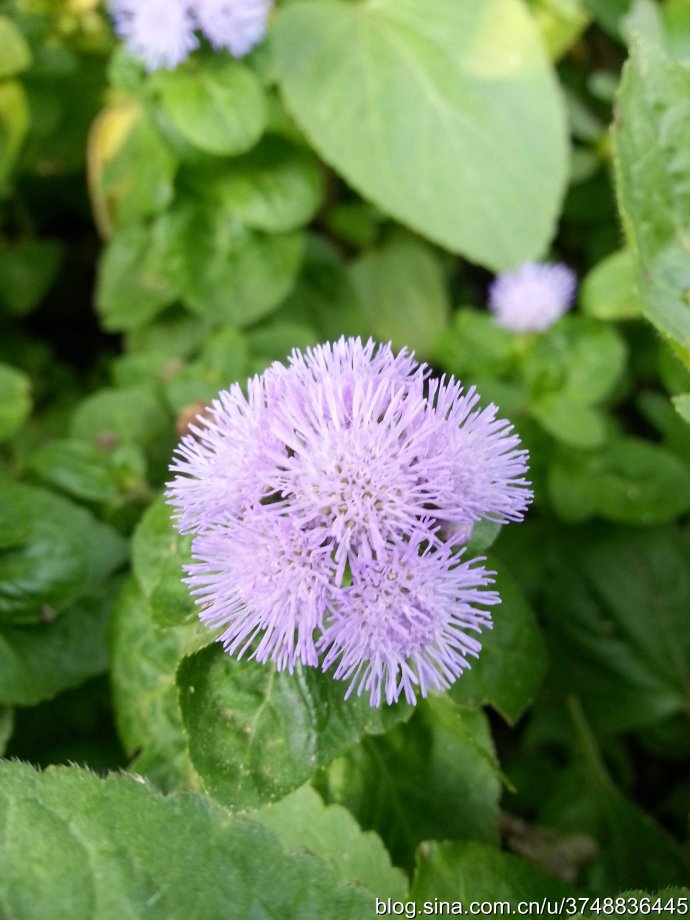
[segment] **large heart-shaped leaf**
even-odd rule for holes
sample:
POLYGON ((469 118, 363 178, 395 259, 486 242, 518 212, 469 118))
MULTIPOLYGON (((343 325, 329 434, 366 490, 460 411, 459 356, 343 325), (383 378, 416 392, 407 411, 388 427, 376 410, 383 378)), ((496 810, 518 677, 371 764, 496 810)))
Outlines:
POLYGON ((527 11, 518 0, 328 0, 293 3, 277 17, 273 36, 278 78, 290 109, 318 152, 356 188, 389 214, 443 246, 498 270, 540 255, 551 237, 565 179, 566 147, 563 108, 545 53, 527 11))

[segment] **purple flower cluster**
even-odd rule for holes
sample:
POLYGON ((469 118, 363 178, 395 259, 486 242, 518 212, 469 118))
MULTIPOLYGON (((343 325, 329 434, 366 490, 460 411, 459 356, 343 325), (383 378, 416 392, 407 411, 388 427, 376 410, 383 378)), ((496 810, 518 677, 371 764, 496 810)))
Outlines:
POLYGON ((489 307, 495 317, 497 324, 510 331, 519 332, 544 331, 565 313, 572 304, 577 285, 575 273, 566 265, 559 263, 526 263, 514 271, 500 274, 491 286, 489 293, 489 307))
POLYGON ((242 57, 263 39, 272 0, 110 0, 110 7, 116 30, 131 53, 142 59, 150 72, 160 68, 173 69, 199 45, 197 30, 202 32, 215 49, 229 51, 234 57, 242 57))
POLYGON ((222 392, 178 447, 167 495, 180 531, 193 534, 193 562, 186 578, 208 626, 225 628, 220 638, 227 652, 292 670, 297 663, 333 670, 333 677, 349 682, 347 692, 368 693, 372 707, 404 697, 411 703, 432 689, 448 689, 481 649, 475 635, 492 625, 488 607, 500 602, 496 591, 484 590, 493 580, 480 561, 461 558, 472 526, 481 519, 503 522, 521 519, 532 498, 526 481, 527 455, 508 421, 497 418, 497 407, 478 408, 478 395, 452 378, 437 380, 405 350, 395 356, 390 346, 342 338, 335 343, 292 353, 287 367, 277 363, 247 382, 246 392, 237 384, 222 392))

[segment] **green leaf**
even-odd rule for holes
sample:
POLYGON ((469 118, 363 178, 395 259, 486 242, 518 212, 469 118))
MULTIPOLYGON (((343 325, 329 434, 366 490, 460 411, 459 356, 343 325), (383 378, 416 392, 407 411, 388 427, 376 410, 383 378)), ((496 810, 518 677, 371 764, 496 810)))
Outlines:
POLYGON ((133 759, 129 769, 145 776, 165 790, 197 787, 198 783, 189 756, 178 699, 175 674, 180 659, 201 642, 210 641, 211 635, 196 624, 170 629, 160 629, 154 621, 145 595, 134 581, 130 579, 120 594, 114 609, 110 633, 111 679, 117 729, 125 751, 133 759))
POLYGON ((664 35, 663 22, 659 5, 652 0, 631 0, 629 10, 621 22, 621 31, 628 44, 632 43, 638 35, 663 45, 664 35))
POLYGON ((343 335, 361 336, 366 339, 371 333, 363 304, 359 300, 349 268, 335 248, 322 237, 313 234, 307 237, 304 262, 296 286, 281 308, 280 315, 296 322, 314 327, 320 334, 320 340, 334 340, 343 335))
POLYGON ((243 918, 277 916, 291 920, 314 920, 325 917, 359 920, 373 913, 373 898, 366 890, 339 882, 333 871, 320 860, 307 853, 286 854, 269 830, 246 820, 229 818, 226 812, 201 795, 162 796, 138 778, 116 775, 102 779, 75 767, 51 768, 42 775, 23 763, 1 763, 0 772, 0 858, 0 902, 9 916, 29 920, 118 920, 138 917, 165 920, 175 917, 199 920, 230 915, 243 918))
POLYGON ((330 767, 325 779, 328 798, 344 804, 365 828, 373 828, 381 835, 396 864, 409 868, 413 867, 415 847, 427 837, 474 839, 494 844, 497 840, 498 801, 500 794, 500 775, 494 753, 488 721, 482 712, 462 708, 445 695, 435 695, 418 704, 409 722, 394 729, 381 738, 366 739, 330 767))
POLYGON ((687 464, 668 450, 656 444, 638 438, 617 438, 598 452, 564 454, 550 466, 548 477, 549 495, 557 514, 565 520, 575 522, 584 521, 597 514, 614 522, 643 525, 659 524, 674 520, 690 508, 690 469, 687 464))
POLYGON ((288 322, 281 322, 280 318, 281 313, 275 318, 247 332, 247 342, 250 350, 251 360, 263 369, 274 361, 285 362, 295 346, 303 351, 308 347, 317 345, 322 339, 311 326, 288 322))
POLYGON ((678 413, 685 422, 690 423, 690 394, 682 394, 672 398, 673 405, 678 413))
POLYGON ((31 53, 28 45, 20 31, 11 19, 5 15, 0 15, 0 79, 4 79, 25 70, 31 64, 31 53))
POLYGON ((661 11, 664 25, 666 42, 669 52, 686 67, 690 64, 690 8, 684 0, 665 0, 661 11))
POLYGON ((690 634, 686 615, 690 602, 690 581, 685 544, 672 528, 640 529, 607 526, 579 528, 561 539, 558 568, 551 567, 545 609, 558 692, 578 694, 593 726, 600 731, 615 732, 650 726, 679 712, 690 716, 690 634))
MULTIPOLYGON (((31 114, 31 130, 22 154, 22 169, 39 175, 48 173, 62 175, 80 173, 84 170, 87 134, 102 105, 106 90, 103 55, 96 53, 76 53, 75 44, 64 35, 59 39, 55 31, 50 41, 44 31, 49 21, 43 20, 44 25, 38 26, 35 11, 30 14, 23 13, 22 19, 33 33, 30 38, 36 43, 37 59, 26 79, 25 85, 31 114)), ((59 29, 54 17, 52 22, 59 29)))
POLYGON ((239 661, 225 654, 220 645, 215 644, 183 661, 177 673, 183 719, 188 734, 191 758, 207 792, 227 807, 235 809, 256 806, 282 797, 308 780, 319 767, 325 766, 365 734, 379 733, 410 715, 410 707, 400 704, 391 708, 371 709, 366 699, 343 700, 345 685, 314 668, 297 668, 292 675, 252 661, 239 661))
POLYGON ((673 407, 680 397, 675 397, 673 403, 669 402, 667 396, 657 391, 645 390, 636 395, 636 405, 641 414, 661 435, 663 446, 675 453, 684 461, 690 454, 690 428, 679 417, 678 409, 673 407))
POLYGON ((607 430, 605 417, 602 412, 585 405, 566 393, 557 392, 545 394, 530 404, 530 413, 550 435, 565 444, 585 449, 592 449, 600 446, 605 442, 607 430))
POLYGON ((592 97, 600 102, 608 103, 612 103, 615 97, 619 84, 619 74, 611 70, 596 69, 587 77, 587 90, 592 97))
POLYGON ((123 443, 147 444, 161 438, 171 427, 161 402, 152 387, 138 386, 118 389, 104 388, 93 394, 80 403, 71 420, 70 431, 72 437, 96 444, 107 449, 123 443))
POLYGON ((480 399, 480 404, 485 406, 493 402, 499 409, 500 415, 512 419, 525 416, 527 412, 529 397, 528 389, 524 385, 495 378, 487 372, 487 376, 473 378, 468 376, 462 379, 471 379, 476 386, 480 399))
POLYGON ((632 42, 631 57, 625 68, 618 103, 618 113, 613 132, 616 181, 619 205, 635 261, 644 314, 662 333, 686 349, 690 348, 690 319, 688 257, 689 248, 685 229, 690 221, 690 123, 689 119, 690 73, 666 55, 657 43, 636 35, 632 42))
POLYGON ((30 539, 32 530, 32 523, 25 511, 25 500, 21 490, 12 488, 15 484, 5 479, 1 480, 5 486, 0 494, 0 550, 21 545, 30 539))
POLYGON ((399 869, 392 866, 390 857, 378 836, 371 831, 363 832, 349 811, 338 805, 326 805, 311 786, 305 785, 278 802, 269 804, 251 814, 251 819, 265 826, 274 833, 289 852, 305 848, 327 860, 341 881, 356 880, 381 898, 391 897, 399 900, 405 896, 408 882, 406 875, 399 869))
POLYGON ((317 160, 307 151, 275 135, 268 135, 250 153, 223 163, 208 176, 198 170, 191 178, 196 180, 199 192, 222 205, 227 212, 239 218, 249 227, 271 233, 289 232, 306 225, 313 217, 321 203, 324 191, 323 175, 317 160))
POLYGON ((0 302, 11 313, 22 316, 28 314, 39 305, 55 280, 62 259, 63 251, 61 244, 53 240, 44 239, 24 242, 15 246, 0 245, 0 302))
POLYGON ((153 353, 155 357, 165 356, 170 360, 189 358, 203 347, 210 329, 210 325, 180 310, 146 325, 137 327, 128 332, 126 337, 127 349, 129 353, 143 356, 153 353))
POLYGON ((620 27, 622 18, 630 6, 631 0, 585 0, 586 7, 588 8, 598 25, 617 41, 621 41, 620 27))
POLYGON ((132 386, 166 384, 185 367, 185 363, 182 359, 172 355, 157 351, 131 351, 115 357, 110 366, 110 371, 113 382, 117 388, 124 388, 132 386))
POLYGON ((413 349, 421 359, 428 356, 435 341, 446 326, 450 309, 446 280, 442 266, 432 249, 420 241, 403 236, 393 238, 381 247, 362 256, 352 265, 351 274, 354 286, 374 335, 380 341, 391 341, 396 349, 406 346, 413 349))
MULTIPOLYGON (((572 896, 577 893, 572 887, 542 872, 525 860, 478 842, 443 842, 429 841, 418 848, 415 873, 410 894, 417 903, 445 899, 468 905, 471 901, 486 902, 506 901, 515 906, 519 902, 548 899, 557 902, 562 898, 572 896)), ((498 911, 490 916, 500 915, 498 911)))
POLYGON ((469 378, 474 380, 478 376, 484 376, 489 368, 497 377, 512 373, 516 362, 516 336, 496 325, 491 314, 470 309, 461 309, 454 313, 449 329, 444 329, 438 338, 434 352, 435 358, 444 368, 462 379, 469 378))
MULTIPOLYGON (((88 549, 81 534, 64 527, 59 509, 39 501, 32 501, 30 509, 32 529, 29 538, 22 546, 4 550, 0 558, 0 624, 39 623, 43 617, 52 617, 71 603, 78 595, 89 568, 88 549)), ((69 522, 81 524, 88 519, 84 513, 75 520, 72 516, 69 522)))
POLYGON ((580 301, 583 311, 594 318, 607 321, 612 321, 636 318, 641 315, 642 307, 638 293, 635 272, 636 267, 632 253, 627 249, 622 249, 608 256, 596 265, 583 280, 580 293, 580 301))
POLYGON ((562 775, 553 797, 546 805, 540 817, 547 824, 570 832, 587 833, 599 843, 598 853, 589 871, 590 884, 598 891, 617 892, 637 885, 652 888, 682 883, 687 880, 690 869, 687 856, 679 844, 648 815, 627 799, 612 781, 593 737, 575 700, 570 707, 576 722, 579 746, 578 758, 570 769, 562 775))
POLYGON ((152 504, 142 518, 133 536, 132 548, 134 573, 148 603, 153 620, 160 626, 174 626, 194 616, 195 606, 187 586, 183 584, 183 564, 191 562, 191 537, 181 537, 172 524, 171 517, 172 509, 161 498, 152 504))
POLYGON ((170 376, 165 385, 166 397, 174 412, 178 412, 192 404, 209 405, 221 389, 225 389, 233 382, 243 379, 247 374, 249 360, 248 351, 248 341, 244 335, 232 327, 226 327, 218 330, 207 336, 203 349, 195 361, 182 367, 170 376))
POLYGON ((572 331, 568 343, 568 358, 565 385, 568 394, 575 400, 590 405, 602 401, 612 392, 622 376, 626 361, 626 345, 615 327, 596 321, 588 321, 583 318, 572 317, 572 331))
POLYGON ((130 53, 123 43, 122 44, 113 50, 108 65, 107 75, 109 84, 115 89, 130 93, 136 93, 141 87, 146 74, 144 62, 138 57, 130 53))
POLYGON ((31 384, 29 378, 22 372, 4 363, 0 363, 0 441, 8 439, 20 429, 29 415, 32 407, 31 390, 31 384))
POLYGON ((683 394, 690 386, 690 368, 683 363, 684 355, 680 349, 667 341, 659 340, 657 354, 657 368, 659 379, 668 393, 673 394, 683 394))
POLYGON ((470 703, 489 704, 504 717, 509 724, 513 725, 532 701, 544 678, 547 663, 546 648, 533 611, 516 581, 507 573, 504 565, 499 561, 491 560, 490 565, 498 570, 495 587, 501 598, 501 605, 493 611, 493 629, 482 637, 482 651, 479 657, 452 687, 450 694, 454 700, 470 703))
POLYGON ((465 309, 456 313, 450 329, 438 338, 434 352, 441 365, 453 373, 476 383, 483 397, 489 396, 510 413, 530 411, 550 433, 567 443, 592 445, 600 442, 603 435, 601 418, 585 409, 608 397, 621 378, 626 360, 626 347, 617 330, 601 322, 580 316, 566 316, 541 335, 519 336, 498 327, 488 313, 465 309), (507 386, 506 399, 501 399, 499 390, 507 386))
POLYGON ((0 705, 30 706, 56 696, 64 690, 78 686, 88 679, 106 671, 108 664, 106 633, 117 585, 110 582, 106 582, 63 611, 56 620, 38 625, 0 627, 0 705))
POLYGON ((29 460, 30 469, 47 483, 85 501, 104 502, 114 502, 120 495, 119 487, 109 463, 107 454, 94 445, 86 442, 67 439, 62 439, 42 444, 29 460))
POLYGON ((0 757, 2 757, 6 749, 7 744, 11 737, 13 729, 13 711, 10 707, 0 706, 0 757))
POLYGON ((380 211, 362 200, 335 202, 325 215, 328 227, 334 234, 349 243, 359 248, 363 248, 375 243, 385 219, 380 211))
POLYGON ((566 103, 571 133, 574 139, 591 148, 596 149, 606 134, 607 127, 605 123, 582 96, 566 87, 565 88, 566 103))
POLYGON ((262 88, 253 72, 242 64, 226 56, 219 55, 201 62, 196 61, 196 68, 179 68, 173 71, 160 70, 155 74, 154 85, 159 95, 162 110, 172 126, 184 139, 202 151, 219 156, 241 154, 253 147, 260 138, 266 123, 266 108, 262 88))
POLYGON ((176 158, 156 131, 142 109, 126 100, 104 110, 93 125, 89 139, 89 174, 92 199, 103 230, 109 233, 113 224, 119 226, 136 222, 159 213, 169 206, 174 196, 174 181, 178 164, 176 158))
MULTIPOLYGON (((573 149, 571 157, 570 168, 570 183, 571 187, 583 186, 584 188, 588 188, 587 183, 591 180, 597 180, 601 175, 601 161, 598 155, 593 151, 591 147, 578 146, 573 149)), ((582 195, 582 189, 578 189, 575 194, 578 192, 582 195)))
MULTIPOLYGON (((85 509, 45 490, 4 480, 1 487, 11 494, 9 504, 11 515, 19 514, 26 530, 21 539, 0 552, 0 623, 13 625, 44 622, 53 619, 86 591, 98 585, 126 559, 127 544, 112 528, 100 522, 85 509)), ((8 501, 3 495, 0 504, 8 501)))
POLYGON ((615 387, 623 373, 626 360, 626 346, 616 328, 609 324, 579 316, 567 316, 534 341, 531 350, 526 351, 523 372, 534 396, 538 398, 548 394, 558 393, 585 406, 591 406, 605 399, 615 387))
POLYGON ((29 467, 45 482, 82 501, 114 503, 131 495, 135 495, 145 487, 146 460, 141 452, 133 445, 127 445, 111 452, 88 442, 67 438, 60 438, 41 445, 29 458, 29 467))
POLYGON ((530 6, 538 29, 546 47, 553 58, 558 59, 573 46, 590 23, 590 16, 582 0, 530 0, 530 6))
POLYGON ((104 328, 110 331, 130 330, 148 322, 166 307, 178 299, 178 290, 174 284, 172 275, 174 264, 171 250, 170 227, 169 219, 165 217, 150 225, 134 224, 121 228, 111 240, 103 252, 98 275, 96 297, 97 308, 101 314, 104 328))
POLYGON ((251 230, 219 207, 191 204, 182 206, 170 213, 171 227, 180 261, 176 276, 184 303, 195 313, 216 323, 241 327, 250 325, 275 310, 294 285, 303 257, 303 237, 300 233, 266 234, 251 230))
POLYGON ((0 195, 4 192, 28 130, 30 121, 29 110, 26 96, 23 86, 16 80, 0 81, 0 195))
POLYGON ((500 534, 502 529, 503 525, 486 519, 479 519, 472 527, 466 550, 469 558, 483 553, 491 547, 500 534))
POLYGON ((501 270, 542 254, 552 235, 566 176, 566 146, 564 108, 537 32, 525 8, 515 0, 366 0, 358 3, 328 0, 318 3, 297 1, 277 13, 272 34, 278 77, 289 108, 317 151, 357 190, 391 216, 447 248, 491 268, 501 270))

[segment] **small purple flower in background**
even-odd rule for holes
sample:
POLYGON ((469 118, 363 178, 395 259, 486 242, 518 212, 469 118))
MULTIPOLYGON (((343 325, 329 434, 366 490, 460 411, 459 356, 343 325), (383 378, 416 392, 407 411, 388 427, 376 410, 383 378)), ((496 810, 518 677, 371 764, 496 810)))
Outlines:
POLYGON ((576 274, 564 264, 527 263, 515 270, 499 275, 489 289, 489 307, 495 316, 497 324, 510 331, 519 332, 544 331, 565 313, 572 304, 577 286, 576 274))
POLYGON ((110 7, 116 31, 124 41, 129 51, 142 60, 149 72, 160 68, 173 69, 198 46, 198 40, 194 33, 194 24, 188 2, 184 0, 110 0, 110 7))
POLYGON ((110 8, 117 34, 123 39, 128 50, 143 61, 149 72, 161 68, 173 69, 200 45, 194 29, 200 29, 215 49, 227 49, 235 58, 244 56, 263 39, 266 32, 268 15, 272 6, 272 0, 110 0, 110 8))
POLYGON ((265 34, 267 19, 273 0, 196 0, 194 7, 195 15, 200 27, 214 48, 227 50, 235 57, 243 57, 262 40, 265 34))
POLYGON ((500 601, 480 560, 464 560, 458 550, 480 518, 503 522, 521 519, 532 498, 526 479, 527 457, 509 423, 498 418, 495 405, 480 410, 474 388, 466 392, 454 378, 437 380, 405 350, 394 356, 390 346, 344 339, 291 355, 287 368, 277 363, 247 383, 246 395, 237 384, 222 393, 179 445, 171 470, 177 474, 166 492, 180 530, 194 535, 187 581, 200 606, 200 618, 209 625, 226 627, 220 638, 229 654, 269 661, 292 672, 296 664, 334 669, 334 678, 349 682, 346 695, 368 693, 371 706, 395 702, 402 695, 410 702, 434 689, 448 689, 481 649, 476 635, 492 624, 487 608, 500 601))

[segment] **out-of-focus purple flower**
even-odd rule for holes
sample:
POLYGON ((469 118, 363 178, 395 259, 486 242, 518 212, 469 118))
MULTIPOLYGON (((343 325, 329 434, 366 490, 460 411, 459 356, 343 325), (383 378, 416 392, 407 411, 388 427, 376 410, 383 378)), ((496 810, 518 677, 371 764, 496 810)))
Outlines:
POLYGON ((565 264, 527 263, 515 270, 499 275, 491 285, 489 293, 489 307, 495 316, 497 324, 508 330, 516 332, 544 331, 565 313, 572 304, 577 285, 576 274, 565 264))
POLYGON ((173 69, 199 45, 194 30, 194 23, 190 10, 189 0, 110 0, 110 8, 116 30, 130 52, 141 59, 149 72, 161 68, 173 69))
POLYGON ((368 692, 372 706, 396 701, 402 693, 410 703, 431 689, 447 689, 480 650, 474 634, 491 625, 486 607, 499 602, 496 593, 482 590, 492 578, 476 561, 462 562, 456 550, 478 520, 519 521, 532 497, 525 479, 527 456, 508 422, 498 419, 495 405, 479 410, 475 390, 466 391, 453 379, 438 381, 405 350, 394 356, 391 347, 345 339, 292 354, 287 368, 277 364, 248 382, 246 394, 236 385, 219 395, 205 418, 182 441, 171 469, 176 473, 167 493, 181 531, 194 534, 188 581, 201 607, 203 621, 226 627, 221 639, 230 654, 250 656, 292 670, 297 662, 329 669, 358 693, 368 692))
POLYGON ((268 14, 272 5, 272 0, 197 0, 194 4, 194 12, 200 27, 214 48, 227 50, 235 57, 243 57, 263 39, 266 31, 268 14))
POLYGON ((243 57, 264 38, 272 0, 110 0, 110 8, 116 30, 130 52, 141 59, 149 71, 161 68, 174 69, 200 44, 194 29, 202 30, 214 48, 227 50, 235 57, 243 57))

